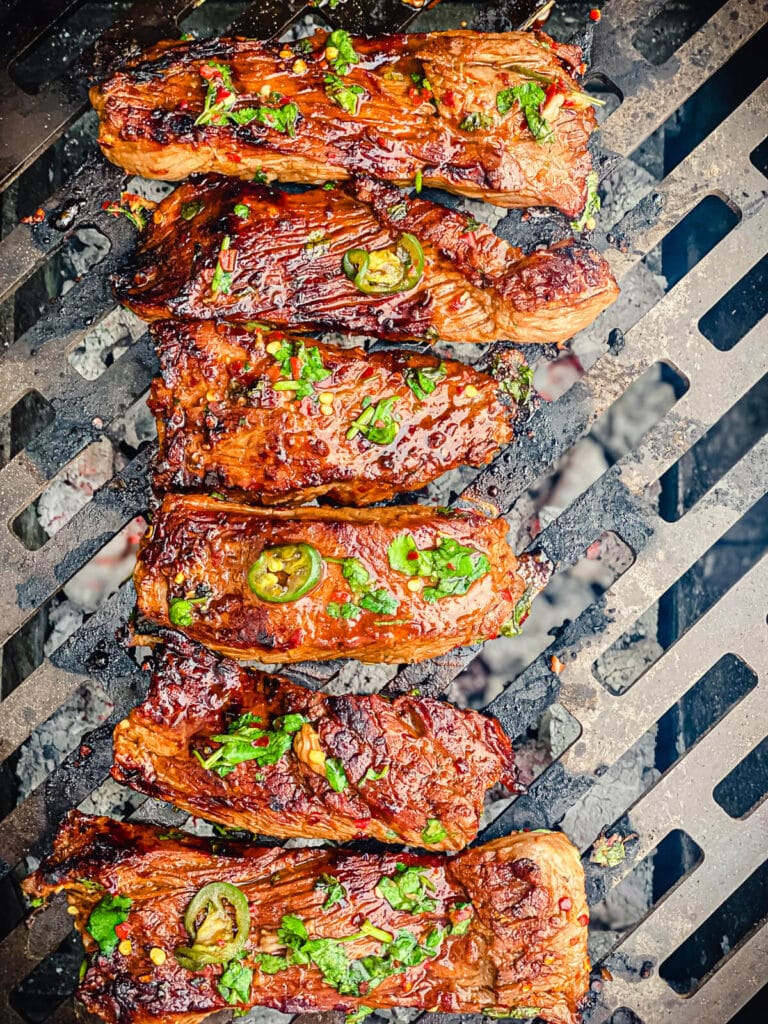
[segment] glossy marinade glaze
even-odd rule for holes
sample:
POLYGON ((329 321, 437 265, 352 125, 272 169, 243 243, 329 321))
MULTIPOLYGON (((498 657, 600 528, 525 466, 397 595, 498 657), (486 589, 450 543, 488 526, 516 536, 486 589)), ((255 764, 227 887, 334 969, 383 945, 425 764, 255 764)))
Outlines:
POLYGON ((114 279, 116 296, 143 319, 225 319, 238 322, 259 321, 289 330, 337 330, 393 340, 490 342, 500 340, 547 343, 564 341, 593 321, 619 294, 608 263, 590 246, 570 240, 526 255, 468 216, 369 178, 300 193, 289 193, 212 174, 184 183, 156 207, 132 265, 114 279), (355 282, 345 269, 345 256, 364 252, 371 260, 372 289, 355 282), (409 281, 402 245, 407 238, 416 240, 424 263, 409 281), (401 268, 404 280, 381 292, 373 277, 401 268))
POLYGON ((482 33, 455 31, 367 38, 319 32, 299 44, 233 39, 164 42, 156 45, 91 90, 91 101, 100 118, 99 143, 106 157, 130 173, 177 182, 192 173, 214 171, 250 180, 257 172, 282 181, 320 183, 362 173, 406 185, 418 181, 506 207, 555 206, 574 217, 585 205, 591 162, 587 146, 596 121, 591 99, 580 90, 577 75, 585 70, 580 48, 556 42, 541 32, 482 33))
POLYGON ((264 510, 201 496, 167 495, 159 509, 138 553, 134 579, 137 596, 137 633, 151 635, 154 629, 176 625, 193 640, 233 657, 273 663, 353 657, 361 661, 398 663, 425 660, 458 646, 517 631, 534 595, 545 583, 551 567, 528 555, 518 560, 506 541, 507 523, 476 513, 416 506, 358 509, 303 508, 294 510, 264 510), (256 594, 249 583, 249 573, 285 545, 303 553, 312 584, 301 596, 275 603, 256 594))
POLYGON ((214 1010, 262 1005, 293 1013, 318 1010, 350 1011, 401 1006, 448 1012, 488 1012, 500 1016, 537 1016, 553 1024, 576 1024, 589 977, 584 876, 577 851, 562 833, 517 833, 448 858, 434 854, 367 854, 316 848, 286 850, 207 840, 148 825, 130 824, 71 812, 57 836, 53 853, 23 885, 28 895, 45 898, 64 889, 89 958, 75 998, 109 1024, 197 1024, 214 1010), (206 916, 184 925, 193 897, 208 884, 220 906, 211 910, 222 946, 238 930, 240 951, 227 963, 181 966, 199 953, 206 916), (233 907, 244 910, 234 922, 233 907))
POLYGON ((391 498, 400 491, 416 491, 455 466, 487 464, 511 438, 519 409, 531 399, 530 375, 520 356, 509 351, 492 376, 453 360, 396 350, 368 354, 361 348, 345 349, 285 333, 210 321, 158 321, 152 329, 162 374, 153 381, 148 404, 157 421, 159 450, 153 480, 158 491, 214 490, 264 505, 303 504, 323 495, 340 504, 365 505, 391 498), (376 431, 373 416, 381 401, 391 413, 387 432, 376 431))
POLYGON ((408 694, 391 700, 377 695, 326 695, 220 657, 175 634, 153 652, 152 678, 148 697, 114 730, 114 777, 139 791, 231 828, 280 837, 322 838, 338 841, 367 838, 444 850, 460 850, 476 837, 486 791, 499 782, 514 789, 516 778, 511 742, 495 719, 433 699, 408 694))

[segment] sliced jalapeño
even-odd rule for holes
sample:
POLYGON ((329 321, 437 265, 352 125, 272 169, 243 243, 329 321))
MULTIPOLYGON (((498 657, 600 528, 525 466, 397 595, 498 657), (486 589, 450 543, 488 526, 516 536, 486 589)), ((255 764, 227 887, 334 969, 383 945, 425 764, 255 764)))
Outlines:
POLYGON ((248 574, 248 584, 253 593, 261 600, 272 603, 285 603, 295 601, 309 593, 320 582, 323 571, 323 559, 314 547, 306 543, 295 543, 266 548, 250 568, 248 574))

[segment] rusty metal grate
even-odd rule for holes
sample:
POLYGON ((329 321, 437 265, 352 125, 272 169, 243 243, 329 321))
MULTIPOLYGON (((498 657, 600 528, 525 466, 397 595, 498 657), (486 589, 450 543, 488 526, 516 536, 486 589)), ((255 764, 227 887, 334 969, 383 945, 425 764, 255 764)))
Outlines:
MULTIPOLYGON (((489 707, 513 736, 525 731, 555 700, 579 723, 580 737, 485 830, 484 839, 518 828, 553 825, 726 654, 736 655, 756 674, 756 685, 635 802, 616 816, 640 836, 627 861, 607 874, 586 863, 591 904, 596 904, 676 829, 697 843, 704 857, 604 960, 614 979, 594 992, 590 1020, 724 1023, 742 1008, 764 982, 768 926, 756 927, 686 999, 658 971, 663 962, 765 862, 768 801, 738 819, 725 813, 712 791, 765 737, 768 715, 768 557, 757 562, 621 695, 602 686, 592 666, 676 582, 761 500, 768 490, 768 436, 759 440, 683 515, 671 522, 661 518, 648 496, 660 478, 768 374, 766 318, 759 319, 729 351, 719 351, 701 332, 698 321, 768 253, 768 181, 751 157, 768 135, 768 85, 764 81, 734 108, 609 234, 599 238, 619 278, 625 278, 707 196, 718 195, 740 216, 732 230, 621 336, 610 334, 611 312, 594 328, 602 353, 578 383, 534 415, 530 434, 477 474, 457 501, 506 511, 652 364, 667 363, 687 383, 687 391, 651 431, 552 522, 535 541, 563 572, 605 531, 613 531, 633 550, 634 562, 599 600, 561 630, 555 640, 489 707), (568 666, 561 676, 548 668, 553 653, 568 666)), ((145 335, 95 381, 86 381, 71 367, 66 355, 114 308, 106 279, 134 243, 131 227, 102 214, 101 202, 118 194, 124 176, 93 157, 74 178, 44 204, 46 223, 14 228, 0 244, 0 300, 9 298, 83 227, 95 226, 110 242, 109 256, 52 305, 0 358, 3 407, 9 410, 33 390, 50 404, 54 419, 0 470, 1 641, 6 646, 115 533, 148 506, 147 449, 141 451, 43 547, 25 548, 10 526, 63 466, 106 431, 146 391, 156 364, 145 335)), ((0 706, 0 753, 4 763, 80 686, 101 686, 115 706, 108 719, 0 824, 1 897, 9 906, 9 926, 20 917, 11 882, 27 858, 41 855, 66 810, 79 804, 106 779, 111 760, 110 729, 140 697, 143 676, 114 638, 134 602, 127 582, 69 640, 9 692, 0 706)), ((765 5, 729 0, 663 63, 652 64, 631 43, 664 4, 615 0, 604 7, 592 68, 622 100, 600 131, 604 170, 618 172, 631 153, 761 30, 765 5)), ((77 5, 68 0, 46 0, 0 23, 2 98, 1 188, 13 182, 85 109, 88 74, 130 48, 179 31, 178 24, 196 5, 190 0, 137 1, 57 79, 32 95, 17 85, 8 67, 52 23, 77 5)), ((354 31, 402 30, 416 12, 397 0, 350 1, 313 8, 297 0, 270 0, 245 8, 232 27, 257 35, 276 35, 308 13, 354 31)), ((9 1003, 9 993, 66 937, 71 919, 51 912, 42 937, 17 920, 0 945, 1 1019, 16 1024, 24 1019, 9 1003)), ((472 649, 400 671, 382 686, 389 693, 418 685, 423 692, 442 693, 478 652, 472 649)), ((297 666, 290 674, 316 687, 345 679, 355 666, 332 664, 297 666)), ((135 813, 170 821, 172 809, 148 800, 135 813)), ((509 25, 526 17, 532 4, 501 4, 509 25)), ((71 1004, 65 1000, 48 1020, 71 1021, 71 1004)), ((499 230, 517 232, 520 216, 512 214, 499 230)), ((553 217, 549 230, 560 233, 564 226, 553 217)))

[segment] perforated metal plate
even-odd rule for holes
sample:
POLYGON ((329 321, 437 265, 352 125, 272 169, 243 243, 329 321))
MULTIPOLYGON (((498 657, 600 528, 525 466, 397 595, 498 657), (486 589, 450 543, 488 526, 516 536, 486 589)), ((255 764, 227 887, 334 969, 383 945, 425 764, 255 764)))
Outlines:
MULTIPOLYGON (((768 929, 758 926, 687 999, 658 975, 658 966, 765 861, 768 802, 736 820, 713 799, 713 787, 763 739, 768 721, 768 558, 758 562, 626 691, 618 696, 600 685, 592 663, 768 492, 768 439, 759 440, 693 507, 674 523, 661 520, 649 495, 658 479, 768 373, 767 321, 760 320, 727 353, 710 344, 698 322, 768 252, 768 181, 748 157, 768 134, 768 87, 764 82, 722 121, 611 233, 597 238, 622 279, 707 195, 718 194, 740 215, 737 226, 625 333, 608 344, 611 310, 602 318, 603 355, 564 396, 536 412, 529 434, 477 474, 458 502, 505 511, 653 364, 665 361, 687 382, 688 390, 648 435, 546 528, 536 542, 562 572, 608 529, 617 533, 635 554, 633 565, 488 707, 514 736, 531 726, 555 699, 579 722, 581 736, 485 831, 484 840, 517 828, 553 826, 725 653, 739 656, 757 676, 757 684, 625 812, 625 824, 640 836, 626 861, 609 872, 587 863, 590 902, 597 903, 673 830, 683 829, 703 850, 704 860, 615 948, 605 963, 614 978, 594 994, 591 1019, 600 1022, 626 1007, 647 1023, 726 1022, 764 982, 768 929), (549 669, 552 654, 567 666, 559 676, 549 669)), ((45 206, 44 224, 17 226, 0 244, 0 298, 9 296, 83 227, 95 226, 110 240, 110 256, 75 285, 1 356, 0 385, 7 410, 34 389, 51 404, 53 422, 0 470, 0 632, 5 645, 126 522, 146 508, 149 450, 144 450, 38 551, 25 549, 9 526, 63 466, 106 430, 145 392, 156 365, 146 337, 141 338, 95 382, 83 380, 66 356, 113 307, 107 279, 134 243, 132 228, 101 213, 102 200, 118 195, 122 174, 95 157, 45 206)), ((106 777, 111 761, 110 728, 140 696, 143 678, 114 636, 133 606, 132 588, 127 582, 76 634, 11 692, 0 705, 0 752, 5 761, 80 685, 101 685, 115 705, 109 719, 1 823, 0 851, 6 876, 27 856, 42 854, 64 813, 87 797, 106 777)), ((604 7, 594 52, 594 65, 623 98, 600 132, 605 167, 615 168, 763 26, 766 5, 730 0, 663 64, 651 65, 632 45, 636 34, 662 4, 616 0, 604 7)), ((177 0, 136 4, 61 78, 32 95, 21 90, 7 71, 14 58, 72 4, 52 1, 25 7, 30 22, 0 25, 3 124, 0 172, 4 186, 13 181, 85 108, 88 73, 131 48, 172 33, 194 4, 177 0)), ((0 945, 1 1020, 22 1020, 6 999, 13 988, 63 939, 70 919, 48 915, 42 938, 19 923, 0 945)), ((401 30, 415 13, 397 0, 350 1, 313 13, 355 31, 401 30)), ((401 671, 382 688, 391 694, 414 686, 439 695, 478 652, 473 648, 401 671)), ((285 0, 268 0, 241 13, 235 29, 261 35, 277 34, 312 8, 285 0)), ((345 678, 354 665, 299 666, 292 674, 318 687, 345 678)), ((168 813, 149 800, 139 815, 168 813)), ((69 1000, 50 1019, 70 1020, 69 1000)), ((512 20, 525 17, 524 5, 506 8, 512 20)), ((514 216, 500 231, 516 230, 514 216)))

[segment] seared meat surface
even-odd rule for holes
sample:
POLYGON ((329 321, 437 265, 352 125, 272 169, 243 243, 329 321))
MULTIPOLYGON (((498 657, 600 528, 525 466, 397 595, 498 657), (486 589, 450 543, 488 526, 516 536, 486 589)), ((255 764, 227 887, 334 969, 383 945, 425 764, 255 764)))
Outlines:
POLYGON ((596 123, 591 99, 580 91, 575 75, 584 68, 579 47, 557 43, 542 33, 518 32, 493 34, 459 31, 368 39, 319 32, 301 45, 236 39, 161 42, 90 91, 100 121, 99 142, 106 157, 130 173, 177 182, 192 173, 214 171, 249 180, 258 174, 283 181, 321 183, 363 173, 404 185, 418 181, 506 207, 556 206, 572 217, 584 207, 591 164, 587 143, 596 123))
POLYGON ((109 1024, 197 1024, 214 1010, 264 1005, 288 1012, 404 1006, 448 1012, 523 1010, 555 1024, 577 1024, 579 1002, 588 989, 587 916, 583 873, 577 851, 561 833, 518 833, 450 857, 404 853, 367 854, 323 848, 281 850, 208 840, 148 825, 122 823, 72 812, 59 831, 53 853, 23 885, 29 896, 42 897, 65 890, 87 953, 87 966, 75 998, 109 1024))
POLYGON ((519 562, 506 542, 507 524, 475 513, 418 506, 359 509, 304 508, 293 510, 264 510, 201 496, 167 495, 158 511, 139 551, 134 577, 138 606, 137 633, 151 633, 154 628, 176 626, 194 640, 230 656, 272 663, 353 657, 361 661, 398 663, 423 660, 504 632, 516 632, 533 596, 545 582, 547 571, 529 556, 519 562))
POLYGON ((159 450, 154 479, 158 490, 216 490, 265 505, 306 503, 324 494, 340 504, 364 505, 391 498, 398 492, 421 488, 450 468, 488 463, 511 438, 518 405, 504 388, 526 399, 530 394, 529 374, 518 355, 509 352, 495 379, 456 361, 396 350, 366 354, 362 348, 346 349, 275 332, 209 321, 161 321, 152 326, 162 374, 153 381, 149 405, 157 420, 159 450), (390 402, 393 420, 387 433, 376 432, 373 416, 379 401, 390 402), (371 423, 358 428, 357 420, 370 414, 371 423))
POLYGON ((441 850, 459 850, 476 838, 485 792, 499 781, 514 788, 516 775, 510 741, 496 720, 440 701, 409 695, 390 700, 376 695, 328 696, 222 658, 177 635, 155 650, 150 694, 114 731, 114 777, 136 789, 228 827, 274 836, 320 838, 342 841, 367 837, 441 850))
POLYGON ((369 178, 297 195, 214 175, 186 182, 159 204, 143 237, 134 264, 114 280, 118 299, 143 318, 222 319, 241 322, 256 321, 304 331, 330 329, 396 340, 558 342, 587 326, 617 297, 618 289, 607 263, 593 248, 570 240, 526 255, 464 215, 369 178))

